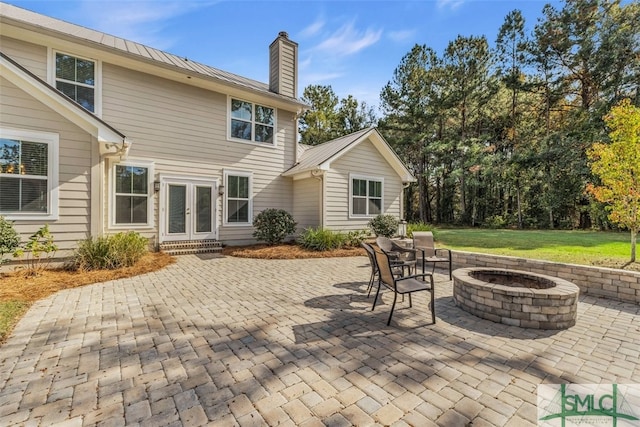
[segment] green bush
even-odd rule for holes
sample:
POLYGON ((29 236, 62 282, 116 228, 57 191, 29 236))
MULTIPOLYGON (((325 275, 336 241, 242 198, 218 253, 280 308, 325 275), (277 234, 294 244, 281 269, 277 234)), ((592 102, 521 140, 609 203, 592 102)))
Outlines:
POLYGON ((253 225, 255 229, 253 236, 260 241, 263 241, 270 245, 281 243, 287 236, 296 232, 296 224, 291 214, 284 210, 280 209, 266 209, 258 214, 253 221, 253 225))
POLYGON ((497 229, 506 228, 509 224, 508 220, 506 219, 501 215, 493 215, 495 216, 487 217, 483 223, 483 227, 493 229, 497 229))
POLYGON ((320 251, 324 251, 341 248, 344 243, 344 235, 341 233, 337 233, 330 230, 319 227, 317 228, 307 228, 298 239, 298 244, 304 248, 309 250, 320 251))
POLYGON ((352 248, 361 246, 361 244, 369 235, 368 231, 364 230, 357 231, 351 231, 346 234, 344 246, 352 248))
POLYGON ((113 269, 132 266, 137 262, 148 252, 148 239, 135 232, 122 232, 115 235, 95 238, 89 238, 80 242, 74 254, 72 265, 73 269, 84 270, 113 269))
POLYGON ((411 223, 407 224, 407 236, 412 238, 414 230, 415 231, 433 231, 434 227, 430 224, 429 224, 421 222, 417 223, 411 223))
POLYGON ((368 226, 376 236, 382 236, 391 238, 397 234, 398 230, 399 221, 395 217, 391 215, 386 215, 380 214, 374 218, 369 221, 368 226))
POLYGON ((13 226, 12 222, 6 220, 4 217, 0 216, 0 265, 7 261, 3 256, 6 254, 12 253, 19 246, 20 240, 18 235, 13 226))
POLYGON ((365 230, 357 231, 352 231, 347 233, 329 230, 330 229, 316 228, 309 228, 304 231, 297 241, 300 246, 308 250, 323 251, 346 248, 359 247, 363 240, 369 235, 365 230))

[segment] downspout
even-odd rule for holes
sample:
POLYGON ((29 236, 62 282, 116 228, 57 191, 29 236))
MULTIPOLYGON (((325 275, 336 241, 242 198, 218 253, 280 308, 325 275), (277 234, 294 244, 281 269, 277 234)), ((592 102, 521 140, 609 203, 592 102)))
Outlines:
POLYGON ((320 182, 320 196, 319 194, 320 202, 319 200, 320 206, 320 222, 319 226, 323 229, 325 225, 325 202, 324 204, 325 197, 324 178, 323 180, 324 172, 321 170, 317 169, 312 171, 311 172, 311 176, 316 179, 320 182))
POLYGON ((400 219, 402 220, 406 220, 405 216, 404 207, 405 190, 409 187, 411 183, 409 182, 403 182, 402 191, 401 190, 400 210, 400 219))

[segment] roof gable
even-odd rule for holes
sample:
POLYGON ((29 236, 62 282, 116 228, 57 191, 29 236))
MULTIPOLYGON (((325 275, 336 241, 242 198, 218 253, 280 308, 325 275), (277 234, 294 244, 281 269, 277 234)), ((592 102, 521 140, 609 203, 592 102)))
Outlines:
POLYGON ((100 154, 125 154, 130 145, 125 135, 75 102, 19 64, 0 50, 0 74, 9 81, 46 105, 53 109, 73 123, 95 137, 100 144, 100 154))
POLYGON ((399 176, 403 182, 414 182, 415 178, 395 153, 380 133, 375 127, 371 127, 353 133, 306 149, 302 154, 298 163, 284 173, 283 176, 298 176, 315 171, 322 171, 329 170, 333 162, 360 144, 366 141, 370 141, 373 145, 399 176))

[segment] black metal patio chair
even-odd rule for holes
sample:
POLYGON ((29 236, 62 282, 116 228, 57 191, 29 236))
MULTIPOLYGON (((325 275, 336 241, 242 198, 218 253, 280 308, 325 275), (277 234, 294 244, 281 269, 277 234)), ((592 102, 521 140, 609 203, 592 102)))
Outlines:
POLYGON ((375 256, 378 269, 378 288, 373 303, 372 312, 375 308, 382 284, 394 293, 394 297, 387 324, 390 325, 398 295, 403 295, 408 294, 409 298, 409 306, 412 307, 412 293, 423 291, 429 291, 430 295, 430 308, 432 316, 432 323, 436 324, 435 311, 435 299, 433 275, 429 273, 425 273, 409 276, 404 276, 398 277, 394 276, 389 256, 382 250, 375 250, 375 256))
POLYGON ((424 273, 425 263, 432 263, 432 273, 434 272, 436 263, 448 263, 449 280, 452 280, 452 264, 451 251, 448 249, 435 247, 433 232, 425 232, 413 231, 413 245, 415 249, 421 252, 422 256, 422 268, 424 273))

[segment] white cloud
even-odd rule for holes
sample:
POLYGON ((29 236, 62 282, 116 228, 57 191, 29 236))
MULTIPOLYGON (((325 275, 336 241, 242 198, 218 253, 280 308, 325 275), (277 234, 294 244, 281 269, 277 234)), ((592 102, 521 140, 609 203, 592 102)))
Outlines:
POLYGON ((344 25, 311 50, 332 54, 330 55, 343 56, 354 54, 378 42, 382 34, 382 30, 374 30, 370 28, 363 31, 356 30, 352 22, 344 25))
POLYGON ((456 10, 466 1, 464 0, 437 0, 437 7, 440 9, 447 9, 456 10))
POLYGON ((305 73, 301 87, 303 88, 309 85, 314 84, 326 84, 326 83, 344 76, 344 74, 339 72, 317 72, 315 73, 305 73))
POLYGON ((322 18, 318 18, 315 22, 306 27, 299 33, 299 37, 302 38, 306 38, 311 37, 317 34, 321 31, 325 24, 324 20, 322 18))
POLYGON ((305 70, 311 66, 313 62, 311 56, 308 57, 303 59, 298 60, 300 61, 299 62, 298 66, 299 70, 305 70))

